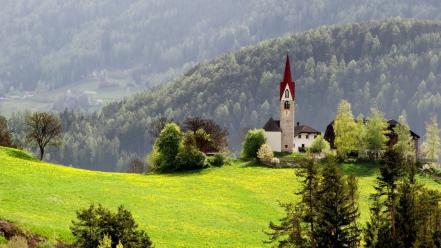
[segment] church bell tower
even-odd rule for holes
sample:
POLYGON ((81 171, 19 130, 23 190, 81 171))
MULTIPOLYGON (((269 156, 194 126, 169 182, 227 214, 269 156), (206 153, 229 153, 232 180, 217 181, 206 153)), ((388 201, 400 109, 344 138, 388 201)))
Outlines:
POLYGON ((291 69, 290 64, 289 55, 287 55, 286 60, 283 80, 280 84, 280 128, 282 133, 281 136, 281 150, 284 152, 293 152, 294 140, 294 135, 295 101, 295 83, 292 79, 291 69))

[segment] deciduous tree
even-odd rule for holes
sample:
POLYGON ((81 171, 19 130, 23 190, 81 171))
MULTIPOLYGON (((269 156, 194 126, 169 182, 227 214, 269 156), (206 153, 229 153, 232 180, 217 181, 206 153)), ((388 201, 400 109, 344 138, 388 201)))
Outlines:
POLYGON ((34 143, 38 146, 40 153, 40 160, 43 160, 45 149, 48 145, 53 146, 58 146, 61 144, 62 132, 62 127, 59 118, 52 114, 44 112, 36 112, 26 117, 25 121, 27 127, 26 136, 27 142, 31 144, 34 143))

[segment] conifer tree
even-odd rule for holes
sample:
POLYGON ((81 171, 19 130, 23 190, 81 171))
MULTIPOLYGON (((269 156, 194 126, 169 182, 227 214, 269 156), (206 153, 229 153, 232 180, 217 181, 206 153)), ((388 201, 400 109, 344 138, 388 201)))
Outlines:
POLYGON ((413 247, 418 229, 417 222, 417 214, 418 208, 416 200, 417 196, 417 187, 413 180, 405 180, 401 186, 399 190, 399 195, 400 194, 397 206, 396 224, 397 230, 397 239, 401 247, 413 247))
POLYGON ((342 100, 338 106, 336 118, 334 123, 335 141, 335 145, 337 149, 337 153, 340 158, 346 158, 347 154, 357 149, 357 139, 356 141, 357 133, 357 126, 353 116, 351 108, 351 104, 346 100, 342 100))
POLYGON ((359 240, 359 230, 356 226, 355 222, 359 214, 358 209, 353 206, 347 185, 337 164, 332 158, 326 164, 323 173, 323 180, 319 187, 318 196, 317 219, 316 238, 318 247, 355 247, 359 240))
POLYGON ((439 159, 441 152, 441 148, 440 131, 438 125, 438 123, 436 117, 433 117, 431 121, 431 122, 426 124, 426 131, 425 140, 423 144, 423 148, 426 158, 432 162, 437 162, 439 159))

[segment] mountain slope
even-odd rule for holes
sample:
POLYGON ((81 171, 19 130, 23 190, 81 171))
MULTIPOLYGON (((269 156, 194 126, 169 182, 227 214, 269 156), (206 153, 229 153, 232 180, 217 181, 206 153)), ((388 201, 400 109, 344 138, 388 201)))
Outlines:
MULTIPOLYGON (((96 172, 76 169, 39 162, 31 158, 28 154, 15 150, 0 147, 0 219, 10 220, 31 231, 52 238, 58 238, 64 241, 73 241, 68 228, 75 216, 75 211, 81 208, 86 208, 91 203, 101 203, 105 206, 114 209, 121 203, 132 212, 140 227, 148 232, 156 247, 263 247, 262 241, 266 239, 264 233, 270 220, 276 221, 283 213, 276 201, 286 202, 295 198, 294 192, 298 191, 298 181, 292 169, 271 169, 259 167, 246 167, 237 161, 231 166, 206 170, 201 172, 167 175, 139 175, 96 172)), ((368 217, 368 198, 373 189, 377 168, 367 164, 345 164, 343 167, 345 174, 355 174, 359 179, 361 218, 360 222, 365 223, 368 217)), ((420 182, 433 189, 441 189, 440 185, 428 179, 419 178, 420 182)))
POLYGON ((130 0, 126 1, 108 0, 96 2, 84 1, 24 0, 9 1, 2 0, 0 13, 0 98, 9 98, 2 105, 2 111, 9 112, 25 108, 36 109, 50 109, 55 101, 57 109, 63 110, 65 106, 86 109, 96 109, 101 101, 110 101, 152 85, 166 81, 196 63, 265 39, 277 37, 288 32, 295 32, 330 24, 372 20, 398 16, 409 18, 440 19, 441 7, 437 1, 401 0, 317 0, 313 1, 295 0, 286 1, 268 0, 253 1, 245 0, 238 1, 204 0, 187 1, 171 0, 130 0))
POLYGON ((395 119, 403 110, 407 112, 409 121, 413 130, 423 137, 425 121, 441 111, 441 22, 394 19, 387 21, 326 27, 263 42, 200 64, 172 83, 107 106, 98 114, 86 115, 64 112, 62 117, 66 132, 65 146, 58 150, 53 150, 51 158, 64 164, 82 165, 88 168, 107 170, 123 169, 131 159, 143 156, 151 150, 151 141, 147 129, 152 121, 161 116, 180 121, 189 116, 200 116, 213 119, 230 131, 230 146, 233 152, 238 152, 244 128, 262 127, 271 116, 278 118, 278 85, 281 79, 286 51, 291 55, 294 78, 297 84, 296 120, 323 131, 334 117, 338 102, 344 98, 352 102, 354 114, 368 114, 371 107, 377 106, 390 119, 395 119), (103 165, 116 165, 111 168, 103 165))

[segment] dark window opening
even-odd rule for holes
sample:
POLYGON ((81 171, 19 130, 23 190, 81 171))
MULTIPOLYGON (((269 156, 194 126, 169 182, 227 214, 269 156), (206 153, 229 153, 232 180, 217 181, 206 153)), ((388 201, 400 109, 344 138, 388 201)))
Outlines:
POLYGON ((287 88, 285 91, 285 98, 289 98, 289 91, 287 88))
POLYGON ((285 101, 284 105, 284 109, 290 109, 290 105, 289 101, 285 101))
POLYGON ((298 135, 298 137, 300 140, 302 136, 300 135, 298 135))
POLYGON ((288 145, 285 145, 285 148, 288 148, 288 145))
POLYGON ((306 135, 306 139, 309 139, 309 135, 306 135))

